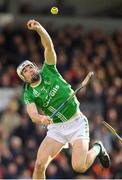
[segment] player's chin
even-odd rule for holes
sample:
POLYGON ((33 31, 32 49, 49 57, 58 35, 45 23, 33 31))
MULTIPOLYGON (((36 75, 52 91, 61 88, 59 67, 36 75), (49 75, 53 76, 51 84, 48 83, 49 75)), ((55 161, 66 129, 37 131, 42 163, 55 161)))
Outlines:
POLYGON ((40 80, 40 75, 41 74, 37 73, 33 75, 31 81, 31 83, 33 83, 39 80, 40 80))

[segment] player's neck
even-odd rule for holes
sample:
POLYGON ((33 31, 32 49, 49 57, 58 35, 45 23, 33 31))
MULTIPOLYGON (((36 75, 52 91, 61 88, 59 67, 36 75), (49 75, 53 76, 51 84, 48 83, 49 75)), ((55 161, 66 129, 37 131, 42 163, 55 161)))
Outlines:
POLYGON ((38 86, 41 82, 42 80, 41 76, 40 75, 40 79, 30 84, 32 86, 30 87, 34 87, 33 88, 38 86))

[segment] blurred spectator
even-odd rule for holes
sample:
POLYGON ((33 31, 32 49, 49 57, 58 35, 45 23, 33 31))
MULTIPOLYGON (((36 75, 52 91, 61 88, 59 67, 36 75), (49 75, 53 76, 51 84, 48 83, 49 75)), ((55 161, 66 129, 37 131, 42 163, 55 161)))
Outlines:
POLYGON ((36 159, 37 149, 37 144, 34 138, 29 138, 26 143, 24 149, 24 155, 27 162, 29 162, 34 159, 36 159))
POLYGON ((25 168, 21 173, 19 177, 19 179, 31 179, 31 174, 29 170, 25 168))
POLYGON ((19 115, 17 111, 18 111, 19 106, 17 100, 13 99, 12 99, 10 103, 9 103, 7 108, 6 109, 4 113, 1 117, 1 124, 3 127, 7 135, 8 138, 14 128, 18 126, 19 126, 21 120, 21 116, 19 115))
POLYGON ((24 113, 21 117, 21 123, 18 127, 14 128, 12 135, 12 136, 16 136, 20 138, 22 140, 23 144, 25 144, 27 139, 34 134, 34 129, 35 131, 34 126, 31 121, 28 117, 26 113, 26 116, 24 113))
POLYGON ((19 137, 15 136, 13 136, 10 140, 9 146, 12 154, 13 156, 14 157, 18 155, 21 155, 22 153, 22 141, 19 137))
POLYGON ((103 120, 104 120, 102 116, 100 114, 96 113, 93 115, 92 123, 93 121, 93 127, 94 125, 92 132, 92 137, 93 135, 94 139, 101 140, 106 148, 107 151, 110 155, 112 151, 113 146, 112 148, 112 136, 110 132, 107 132, 109 131, 105 128, 107 127, 101 126, 103 120))
POLYGON ((16 179, 18 176, 18 171, 17 167, 15 163, 11 162, 12 163, 9 163, 7 167, 6 172, 4 175, 4 178, 7 179, 16 179))

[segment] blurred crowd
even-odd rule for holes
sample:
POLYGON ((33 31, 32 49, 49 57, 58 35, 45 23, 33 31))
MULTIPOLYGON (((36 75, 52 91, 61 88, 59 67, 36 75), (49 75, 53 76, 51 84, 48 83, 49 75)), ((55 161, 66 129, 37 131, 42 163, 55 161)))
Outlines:
MULTIPOLYGON (((102 30, 94 29, 86 33, 82 26, 73 27, 69 25, 64 26, 62 29, 55 29, 53 25, 48 24, 46 28, 52 38, 57 55, 57 68, 67 82, 71 84, 73 89, 76 89, 79 84, 90 70, 95 72, 95 76, 90 83, 87 88, 85 88, 79 93, 77 95, 80 105, 81 110, 89 118, 90 134, 91 141, 90 144, 90 148, 95 139, 98 139, 102 141, 110 155, 111 159, 111 167, 108 169, 103 169, 97 159, 91 168, 86 173, 82 174, 75 173, 72 169, 70 161, 71 161, 71 148, 63 150, 48 167, 46 174, 48 179, 77 179, 84 178, 101 179, 113 178, 117 179, 122 178, 122 144, 102 125, 102 121, 104 120, 112 125, 116 129, 120 136, 122 136, 122 57, 122 33, 121 29, 111 34, 109 32, 105 34, 102 30)), ((31 178, 36 157, 37 150, 39 146, 46 134, 46 130, 32 123, 26 112, 22 97, 22 89, 20 93, 16 93, 11 99, 5 109, 0 112, 0 178, 12 179, 21 178, 31 178)), ((41 68, 44 60, 43 51, 39 36, 34 32, 29 31, 22 23, 18 28, 13 24, 9 24, 0 29, 0 89, 8 89, 6 88, 20 89, 24 85, 17 76, 16 71, 17 65, 27 58, 35 63, 41 68)))

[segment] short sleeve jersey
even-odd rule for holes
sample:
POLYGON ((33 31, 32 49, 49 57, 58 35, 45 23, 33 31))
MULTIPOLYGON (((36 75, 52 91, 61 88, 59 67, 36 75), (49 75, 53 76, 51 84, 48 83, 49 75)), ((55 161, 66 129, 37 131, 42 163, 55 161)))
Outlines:
MULTIPOLYGON (((74 92, 71 87, 63 78, 58 71, 56 67, 56 65, 49 65, 44 63, 40 72, 41 77, 42 79, 39 85, 35 87, 33 87, 30 85, 26 85, 24 92, 24 100, 25 104, 28 104, 34 102, 38 108, 40 108, 45 114, 46 115, 51 116, 54 111, 74 92)), ((75 114, 79 107, 79 103, 76 97, 74 96, 55 116, 53 119, 53 121, 54 123, 63 122, 68 120, 75 114)))

